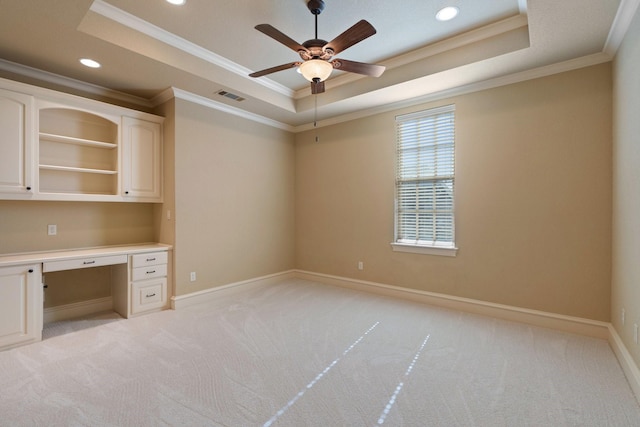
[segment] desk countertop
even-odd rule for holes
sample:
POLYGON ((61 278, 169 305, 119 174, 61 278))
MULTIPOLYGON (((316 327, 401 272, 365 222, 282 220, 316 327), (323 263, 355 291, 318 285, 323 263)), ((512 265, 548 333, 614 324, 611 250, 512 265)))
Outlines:
POLYGON ((55 251, 31 252, 0 255, 0 267, 53 261, 68 260, 87 257, 108 256, 112 255, 133 254, 154 251, 167 251, 171 249, 171 245, 156 243, 145 243, 143 244, 137 244, 113 246, 59 250, 55 251))

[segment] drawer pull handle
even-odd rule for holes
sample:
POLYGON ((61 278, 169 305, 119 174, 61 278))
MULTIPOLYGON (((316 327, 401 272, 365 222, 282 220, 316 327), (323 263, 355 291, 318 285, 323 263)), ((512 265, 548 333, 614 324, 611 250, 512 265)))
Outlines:
POLYGON ((156 260, 155 256, 154 258, 147 258, 146 261, 149 262, 154 261, 156 260))
POLYGON ((83 263, 84 265, 88 265, 95 264, 96 261, 94 260, 92 261, 84 261, 83 263))
POLYGON ((151 294, 147 294, 146 297, 148 298, 153 297, 157 294, 155 293, 151 294))
POLYGON ((150 271, 147 271, 146 274, 153 274, 157 272, 154 270, 150 271))

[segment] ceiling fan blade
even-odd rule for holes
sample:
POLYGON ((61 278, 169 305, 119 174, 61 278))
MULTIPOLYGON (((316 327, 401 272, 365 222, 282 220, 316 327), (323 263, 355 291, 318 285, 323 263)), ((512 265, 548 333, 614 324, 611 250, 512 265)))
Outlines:
POLYGON ((324 81, 320 81, 316 82, 311 82, 311 93, 313 94, 317 94, 325 92, 325 85, 324 81))
POLYGON ((260 77, 269 74, 288 69, 293 68, 300 65, 300 62, 294 62, 286 64, 285 64, 273 67, 259 71, 249 74, 250 77, 260 77))
POLYGON ((307 48, 301 45, 297 42, 278 30, 272 26, 268 24, 260 24, 254 27, 259 31, 297 52, 301 51, 307 51, 307 48))
POLYGON ((344 71, 366 75, 372 77, 378 77, 383 74, 385 70, 384 66, 353 61, 341 59, 337 59, 331 62, 331 63, 335 69, 344 71))
POLYGON ((375 29, 367 20, 361 20, 328 43, 323 47, 332 49, 335 55, 336 54, 377 33, 375 29))

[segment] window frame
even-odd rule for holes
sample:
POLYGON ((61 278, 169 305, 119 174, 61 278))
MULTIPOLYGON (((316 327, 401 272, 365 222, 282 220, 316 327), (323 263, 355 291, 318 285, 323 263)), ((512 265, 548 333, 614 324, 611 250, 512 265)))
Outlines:
MULTIPOLYGON (((455 104, 443 106, 396 116, 396 163, 394 221, 394 240, 391 244, 392 251, 445 256, 456 256, 458 249, 456 245, 455 224, 455 129, 455 104), (400 190, 401 182, 414 182, 431 183, 450 180, 453 195, 451 202, 451 242, 425 241, 416 240, 412 241, 404 240, 399 238, 400 190), (451 165, 452 174, 438 176, 434 168, 434 176, 405 179, 400 179, 400 152, 402 144, 400 130, 401 124, 443 114, 452 113, 452 140, 448 142, 453 146, 451 165)), ((435 208, 430 212, 435 213, 435 208)), ((416 213, 421 212, 417 208, 416 213)))

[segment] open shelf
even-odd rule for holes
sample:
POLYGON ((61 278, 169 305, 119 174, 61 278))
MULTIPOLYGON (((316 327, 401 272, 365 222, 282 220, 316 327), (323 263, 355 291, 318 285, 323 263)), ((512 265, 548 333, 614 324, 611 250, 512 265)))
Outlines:
POLYGON ((40 134, 40 141, 45 140, 55 142, 71 144, 88 146, 97 147, 108 149, 113 149, 117 147, 117 144, 114 143, 97 141, 79 138, 62 135, 51 134, 42 132, 40 134))
POLYGON ((98 174, 113 175, 117 174, 117 171, 113 170, 94 169, 73 167, 63 166, 54 165, 40 164, 39 168, 42 169, 60 171, 98 174))
POLYGON ((41 193, 118 195, 118 184, 119 164, 118 160, 119 128, 118 122, 90 112, 69 108, 54 107, 39 109, 39 187, 41 193))

